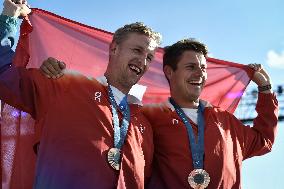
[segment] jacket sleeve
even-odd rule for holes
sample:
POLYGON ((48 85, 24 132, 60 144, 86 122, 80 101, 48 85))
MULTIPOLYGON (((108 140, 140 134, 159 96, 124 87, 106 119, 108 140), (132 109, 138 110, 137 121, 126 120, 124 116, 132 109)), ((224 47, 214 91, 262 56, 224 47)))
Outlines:
POLYGON ((259 93, 258 96, 258 100, 256 106, 257 117, 254 119, 252 127, 242 125, 241 121, 235 121, 234 127, 237 135, 240 140, 242 148, 243 159, 251 158, 250 157, 262 155, 271 151, 276 136, 278 117, 278 102, 274 93, 269 94, 259 93))
POLYGON ((6 103, 18 109, 28 113, 35 119, 39 118, 42 114, 46 112, 49 106, 52 104, 54 91, 56 87, 55 84, 57 82, 48 79, 37 69, 27 69, 12 66, 0 74, 0 100, 2 100, 6 103))

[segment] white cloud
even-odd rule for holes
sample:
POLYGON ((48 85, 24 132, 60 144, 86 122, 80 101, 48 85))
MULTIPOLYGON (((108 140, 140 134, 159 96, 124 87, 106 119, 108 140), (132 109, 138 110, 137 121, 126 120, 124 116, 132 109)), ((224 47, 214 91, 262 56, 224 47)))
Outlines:
POLYGON ((283 53, 279 53, 279 54, 273 50, 270 50, 267 54, 267 62, 270 67, 276 68, 280 68, 284 69, 284 51, 281 52, 283 53))

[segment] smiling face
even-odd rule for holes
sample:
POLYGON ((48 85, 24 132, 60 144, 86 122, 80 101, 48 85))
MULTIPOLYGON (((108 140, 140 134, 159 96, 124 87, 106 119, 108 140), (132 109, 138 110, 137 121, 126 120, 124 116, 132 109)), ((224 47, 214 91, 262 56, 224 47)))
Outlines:
POLYGON ((207 73, 206 71, 207 65, 205 57, 202 53, 196 52, 191 50, 187 50, 182 53, 181 57, 177 63, 177 67, 174 71, 170 66, 166 65, 164 68, 164 71, 170 83, 171 95, 180 106, 185 107, 189 107, 193 104, 198 101, 203 88, 204 88, 205 82, 207 78, 207 73))
POLYGON ((109 83, 125 93, 127 93, 131 87, 139 81, 139 80, 147 70, 151 61, 154 59, 155 50, 157 45, 153 39, 145 35, 133 32, 134 33, 129 33, 125 40, 118 44, 115 42, 112 43, 110 47, 110 58, 107 70, 105 74, 107 78, 109 83))

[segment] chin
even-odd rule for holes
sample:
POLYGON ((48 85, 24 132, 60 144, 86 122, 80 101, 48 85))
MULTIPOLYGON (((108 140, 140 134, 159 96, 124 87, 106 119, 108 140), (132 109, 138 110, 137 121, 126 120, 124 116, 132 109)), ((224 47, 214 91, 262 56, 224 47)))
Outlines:
POLYGON ((190 101, 194 101, 194 102, 198 101, 198 100, 200 96, 200 94, 188 94, 188 98, 190 101))
POLYGON ((125 81, 125 85, 126 85, 130 88, 138 82, 139 81, 133 80, 130 81, 129 79, 126 83, 125 81))
POLYGON ((138 76, 134 78, 129 78, 129 82, 133 84, 133 85, 137 83, 140 79, 140 77, 138 76))

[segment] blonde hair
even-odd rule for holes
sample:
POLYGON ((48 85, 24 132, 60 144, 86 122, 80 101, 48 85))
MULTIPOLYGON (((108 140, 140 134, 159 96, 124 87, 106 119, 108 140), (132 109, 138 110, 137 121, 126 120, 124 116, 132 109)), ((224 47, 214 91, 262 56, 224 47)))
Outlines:
POLYGON ((128 24, 116 30, 113 36, 112 42, 119 44, 124 40, 127 38, 128 34, 132 33, 136 33, 145 35, 149 37, 154 40, 157 46, 158 46, 162 43, 161 42, 162 37, 160 33, 153 31, 153 29, 152 29, 141 22, 137 22, 129 24, 128 24))

